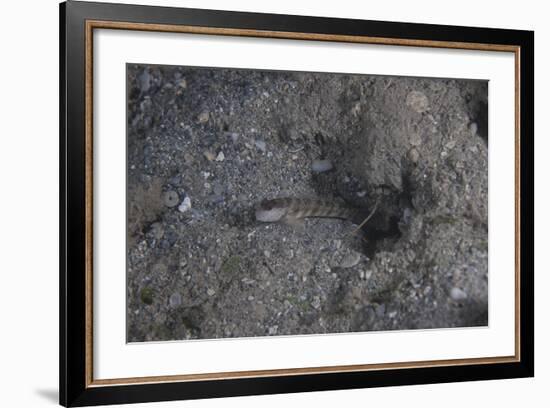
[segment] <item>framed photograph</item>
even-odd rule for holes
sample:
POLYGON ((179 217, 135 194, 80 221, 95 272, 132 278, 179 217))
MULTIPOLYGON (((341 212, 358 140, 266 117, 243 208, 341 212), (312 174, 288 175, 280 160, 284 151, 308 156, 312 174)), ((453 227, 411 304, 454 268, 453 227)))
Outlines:
POLYGON ((534 33, 525 31, 67 1, 60 6, 60 216, 60 404, 78 406, 522 377, 534 375, 533 280, 533 157, 534 33))

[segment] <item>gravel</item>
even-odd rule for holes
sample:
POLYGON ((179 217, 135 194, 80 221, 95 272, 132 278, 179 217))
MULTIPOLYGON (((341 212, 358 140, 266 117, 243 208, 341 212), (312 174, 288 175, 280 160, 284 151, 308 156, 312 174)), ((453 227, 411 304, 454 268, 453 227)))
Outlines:
POLYGON ((256 71, 128 64, 128 149, 127 334, 129 342, 483 326, 488 322, 488 215, 487 81, 256 71), (322 198, 364 209, 367 214, 376 206, 374 215, 361 230, 347 220, 307 219, 303 227, 257 223, 253 209, 260 200, 284 196, 322 198))

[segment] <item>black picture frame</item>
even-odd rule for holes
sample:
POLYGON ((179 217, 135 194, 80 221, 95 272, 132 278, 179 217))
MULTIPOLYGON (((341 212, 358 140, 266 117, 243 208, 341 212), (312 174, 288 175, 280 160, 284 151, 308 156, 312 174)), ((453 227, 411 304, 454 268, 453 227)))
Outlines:
POLYGON ((527 31, 312 17, 159 7, 69 1, 60 4, 60 269, 60 403, 65 406, 78 406, 127 403, 344 389, 527 377, 534 376, 534 86, 534 32, 527 31), (179 25, 227 29, 361 37, 377 39, 426 42, 428 47, 438 43, 481 44, 516 48, 519 67, 517 85, 519 90, 516 114, 519 120, 517 127, 522 141, 516 152, 517 181, 516 196, 521 202, 515 244, 522 248, 515 266, 519 268, 516 305, 519 319, 517 334, 519 340, 517 360, 504 362, 425 365, 419 364, 413 367, 334 372, 298 373, 291 375, 272 375, 252 377, 120 384, 112 383, 95 385, 89 371, 89 308, 91 302, 86 273, 87 253, 90 233, 87 229, 87 208, 90 198, 87 192, 87 157, 90 153, 86 141, 87 124, 86 35, 89 21, 121 22, 130 24, 179 25))

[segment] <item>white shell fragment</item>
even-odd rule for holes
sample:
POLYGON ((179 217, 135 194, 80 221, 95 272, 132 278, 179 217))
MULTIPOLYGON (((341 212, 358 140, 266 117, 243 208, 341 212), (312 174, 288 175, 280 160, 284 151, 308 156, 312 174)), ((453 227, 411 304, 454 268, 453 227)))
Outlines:
POLYGON ((215 160, 219 162, 223 161, 225 158, 225 156, 223 152, 224 151, 220 151, 217 156, 215 160))
POLYGON ((457 287, 453 287, 451 290, 450 295, 453 300, 458 301, 463 300, 467 298, 467 294, 461 289, 457 287))
POLYGON ((311 167, 313 172, 318 172, 316 173, 325 172, 331 170, 333 167, 331 161, 327 160, 314 160, 311 167))
POLYGON ((191 201, 189 197, 187 195, 179 206, 178 209, 178 210, 183 213, 191 209, 191 201))
POLYGON ((266 143, 262 140, 256 140, 255 143, 255 145, 260 151, 265 152, 266 150, 266 143))

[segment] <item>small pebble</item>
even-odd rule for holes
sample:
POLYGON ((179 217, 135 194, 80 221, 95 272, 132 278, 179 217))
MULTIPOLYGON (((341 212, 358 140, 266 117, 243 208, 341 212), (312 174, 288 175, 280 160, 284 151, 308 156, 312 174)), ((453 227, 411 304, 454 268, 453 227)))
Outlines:
POLYGON ((143 70, 145 71, 139 76, 140 83, 140 87, 143 92, 147 92, 149 90, 150 86, 150 82, 151 78, 148 71, 147 70, 143 70))
POLYGON ((409 160, 413 163, 417 163, 419 159, 419 153, 417 149, 416 148, 412 148, 408 153, 408 156, 409 160))
POLYGON ((360 253, 354 251, 344 256, 339 266, 344 269, 348 268, 351 268, 355 266, 359 263, 360 259, 360 253))
POLYGON ((319 309, 321 305, 321 301, 319 296, 315 296, 312 301, 311 304, 315 309, 319 309))
POLYGON ((199 117, 197 118, 199 123, 204 123, 208 122, 209 118, 209 113, 207 112, 203 112, 197 116, 199 117))
POLYGON ((166 265, 164 263, 160 262, 159 262, 152 267, 152 274, 158 277, 166 274, 168 269, 166 265))
POLYGON ((151 225, 151 229, 155 238, 155 239, 160 240, 164 235, 164 230, 162 225, 160 222, 156 222, 151 225))
POLYGON ((216 291, 214 289, 208 288, 207 291, 207 295, 210 296, 210 297, 215 295, 216 291))
POLYGON ((357 196, 361 198, 366 196, 367 192, 363 190, 361 191, 360 191, 356 193, 357 195, 357 196))
POLYGON ((170 296, 169 301, 170 307, 175 308, 181 305, 182 299, 181 300, 181 295, 178 293, 174 293, 170 296))
POLYGON ((427 96, 423 93, 419 91, 411 91, 407 96, 406 100, 406 104, 411 108, 418 113, 426 112, 429 108, 429 102, 427 96))
POLYGON ((189 197, 187 195, 179 206, 177 210, 183 213, 191 209, 191 201, 189 197))
POLYGON ((332 169, 333 167, 332 163, 328 160, 314 160, 312 163, 311 167, 313 172, 319 173, 328 171, 332 169))
POLYGON ((145 287, 140 292, 140 297, 141 301, 145 304, 150 305, 153 303, 153 292, 151 288, 145 287))
POLYGON ((247 300, 249 301, 253 301, 254 300, 254 296, 248 296, 247 300))
POLYGON ((478 127, 477 123, 473 122, 469 124, 469 130, 472 136, 476 136, 478 131, 478 127))
POLYGON ((176 186, 180 184, 181 179, 179 175, 177 175, 169 179, 169 184, 174 185, 176 186))
POLYGON ((176 206, 179 202, 179 197, 176 191, 167 191, 164 195, 164 202, 166 206, 171 208, 172 207, 176 206))
POLYGON ((208 161, 212 161, 217 160, 217 157, 212 152, 207 150, 208 151, 204 151, 203 154, 206 158, 208 161))
POLYGON ((384 304, 381 304, 377 306, 375 312, 378 317, 383 317, 385 313, 385 310, 386 308, 384 304))
POLYGON ((269 335, 272 335, 277 334, 278 328, 278 327, 276 324, 275 326, 269 327, 268 332, 269 335))
POLYGON ((453 300, 458 301, 463 300, 467 298, 467 296, 466 292, 461 289, 457 287, 453 287, 451 290, 450 295, 453 300))
POLYGON ((186 164, 192 164, 194 160, 192 155, 186 152, 183 157, 186 164))
POLYGON ((454 140, 453 140, 449 141, 449 142, 445 144, 445 148, 449 149, 453 149, 456 145, 456 141, 454 140))
POLYGON ((256 140, 255 143, 256 146, 260 151, 265 152, 266 150, 266 143, 262 140, 256 140))
POLYGON ((216 204, 222 203, 224 201, 224 197, 221 195, 215 194, 208 196, 208 199, 211 203, 216 204))
POLYGON ((215 159, 217 162, 221 162, 225 159, 225 155, 224 155, 223 151, 220 151, 215 159))
POLYGON ((352 115, 357 116, 358 116, 361 110, 361 106, 360 102, 358 102, 352 107, 351 111, 352 115))
POLYGON ((226 132, 225 135, 231 138, 231 139, 233 143, 237 142, 239 138, 239 134, 235 132, 226 132))

